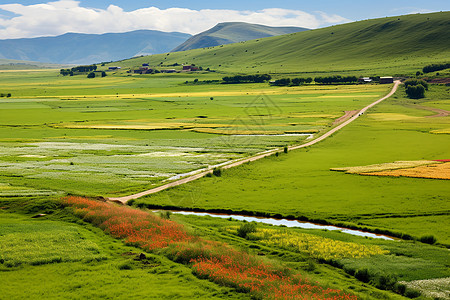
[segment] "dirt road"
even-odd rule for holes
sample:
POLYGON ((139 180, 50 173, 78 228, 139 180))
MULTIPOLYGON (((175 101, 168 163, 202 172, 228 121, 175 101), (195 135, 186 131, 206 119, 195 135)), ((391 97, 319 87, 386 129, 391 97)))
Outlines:
MULTIPOLYGON (((196 180, 203 177, 212 172, 212 169, 201 169, 195 174, 185 178, 177 180, 161 186, 143 192, 128 196, 115 198, 109 198, 106 200, 125 204, 132 199, 136 199, 168 189, 174 187, 196 180)), ((311 146, 322 141, 343 128, 355 120, 363 114, 369 109, 392 96, 396 91, 401 81, 396 81, 392 89, 389 94, 383 97, 360 110, 359 112, 349 119, 341 124, 335 127, 321 136, 305 144, 289 147, 289 150, 294 150, 311 146)), ((227 169, 235 167, 246 163, 254 161, 273 155, 282 149, 275 149, 273 150, 267 151, 245 159, 235 161, 231 161, 227 164, 224 164, 222 168, 227 169)))

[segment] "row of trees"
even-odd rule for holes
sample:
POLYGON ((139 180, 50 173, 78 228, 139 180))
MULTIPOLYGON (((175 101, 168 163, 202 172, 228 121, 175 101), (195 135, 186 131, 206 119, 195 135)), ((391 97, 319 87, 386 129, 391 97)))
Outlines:
POLYGON ((405 90, 409 98, 416 99, 424 98, 425 96, 425 91, 428 90, 428 83, 423 80, 419 79, 409 79, 404 82, 405 88, 405 90))
POLYGON ((62 69, 60 70, 60 74, 64 76, 68 76, 68 75, 72 76, 76 73, 83 73, 92 72, 97 70, 97 66, 94 64, 95 65, 80 66, 74 67, 70 69, 62 69))
POLYGON ((0 96, 1 98, 6 97, 8 98, 12 96, 11 93, 0 93, 0 96))
POLYGON ((260 74, 262 75, 241 75, 225 77, 224 76, 222 80, 227 84, 246 83, 262 83, 268 81, 272 78, 270 75, 264 74, 260 74))
POLYGON ((298 86, 306 83, 310 83, 314 80, 310 77, 306 78, 292 78, 294 79, 287 78, 279 79, 272 82, 270 84, 274 86, 298 86))
POLYGON ((445 63, 447 64, 434 64, 428 65, 423 68, 423 73, 429 73, 437 71, 439 71, 450 68, 450 63, 445 63))
MULTIPOLYGON (((87 77, 88 78, 95 78, 97 76, 95 72, 92 72, 88 74, 87 77)), ((102 70, 101 75, 102 78, 107 76, 106 72, 103 71, 102 70)))
POLYGON ((313 80, 317 83, 320 84, 325 84, 344 83, 354 83, 358 81, 358 77, 354 76, 345 76, 335 75, 333 76, 317 77, 313 80))

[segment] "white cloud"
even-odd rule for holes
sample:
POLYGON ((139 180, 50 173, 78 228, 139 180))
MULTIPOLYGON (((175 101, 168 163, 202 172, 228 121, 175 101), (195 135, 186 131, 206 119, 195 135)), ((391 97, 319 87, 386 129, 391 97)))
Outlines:
POLYGON ((169 32, 174 31, 195 34, 208 29, 221 22, 239 21, 274 26, 296 26, 310 28, 315 28, 327 25, 351 21, 336 15, 329 15, 323 12, 307 13, 303 11, 273 8, 256 11, 216 10, 207 9, 201 10, 195 10, 180 8, 161 9, 154 7, 144 8, 128 12, 117 6, 111 4, 106 10, 79 6, 81 2, 72 0, 61 0, 55 2, 51 2, 33 5, 9 4, 0 5, 0 9, 16 15, 11 18, 0 17, 0 39, 58 35, 69 32, 90 33, 124 32, 141 29, 149 29, 169 32))

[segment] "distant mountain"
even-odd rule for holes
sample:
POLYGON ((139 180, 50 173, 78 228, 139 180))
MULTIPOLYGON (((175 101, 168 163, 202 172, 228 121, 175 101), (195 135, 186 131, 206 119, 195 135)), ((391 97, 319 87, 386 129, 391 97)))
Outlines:
POLYGON ((72 66, 73 65, 65 64, 56 64, 46 63, 27 61, 16 60, 6 59, 0 59, 0 70, 20 70, 41 69, 53 69, 68 68, 72 66))
POLYGON ((174 32, 170 33, 150 30, 140 30, 124 33, 90 34, 68 33, 60 36, 52 37, 45 37, 21 39, 14 39, 0 40, 0 59, 10 59, 61 64, 88 64, 109 61, 115 61, 141 55, 149 55, 169 52, 173 48, 187 40, 192 35, 174 32))
POLYGON ((184 43, 172 50, 172 52, 176 52, 222 45, 240 42, 267 37, 276 36, 304 31, 309 29, 298 27, 271 27, 262 25, 252 24, 241 22, 227 22, 225 23, 220 23, 211 29, 191 37, 184 43))

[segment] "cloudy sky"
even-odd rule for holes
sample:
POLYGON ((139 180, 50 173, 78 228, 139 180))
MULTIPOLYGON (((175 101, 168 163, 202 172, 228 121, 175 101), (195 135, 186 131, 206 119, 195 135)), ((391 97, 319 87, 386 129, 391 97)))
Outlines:
POLYGON ((0 39, 37 37, 38 36, 54 36, 69 32, 88 33, 124 32, 142 29, 160 30, 169 32, 174 31, 195 34, 208 29, 221 22, 239 21, 262 24, 272 26, 296 26, 310 28, 316 28, 358 20, 414 13, 421 13, 450 10, 450 0, 394 0, 359 1, 341 0, 281 0, 277 1, 261 0, 229 0, 219 1, 191 0, 187 1, 173 0, 120 0, 116 1, 94 0, 63 0, 50 2, 33 0, 16 1, 12 0, 0 0, 0 39))

